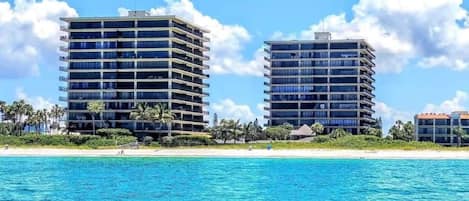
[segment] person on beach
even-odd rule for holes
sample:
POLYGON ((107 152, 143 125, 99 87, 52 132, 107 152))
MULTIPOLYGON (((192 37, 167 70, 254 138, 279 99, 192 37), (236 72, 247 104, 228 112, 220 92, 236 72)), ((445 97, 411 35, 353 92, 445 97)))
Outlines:
POLYGON ((9 146, 7 143, 4 148, 6 150, 8 150, 9 146))
POLYGON ((252 145, 249 145, 248 150, 251 151, 252 151, 252 145))

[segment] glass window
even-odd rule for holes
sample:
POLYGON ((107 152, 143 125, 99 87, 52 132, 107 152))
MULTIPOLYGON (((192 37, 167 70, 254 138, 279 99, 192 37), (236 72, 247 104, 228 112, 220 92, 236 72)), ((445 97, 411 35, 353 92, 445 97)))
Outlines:
POLYGON ((138 31, 138 37, 141 38, 154 38, 165 37, 169 37, 169 31, 138 31))
POLYGON ((317 77, 316 78, 310 77, 305 77, 307 78, 302 77, 300 81, 302 83, 308 84, 319 83, 326 83, 328 82, 327 78, 317 77))
POLYGON ((134 21, 104 21, 104 28, 133 28, 135 26, 134 21))
POLYGON ((353 69, 348 68, 346 69, 331 69, 331 75, 357 75, 358 73, 358 69, 352 68, 353 69))
POLYGON ((302 52, 301 54, 301 58, 327 58, 329 57, 328 52, 302 52))
POLYGON ((357 100, 357 95, 355 94, 331 94, 331 100, 357 100))
POLYGON ((330 106, 331 109, 357 109, 357 103, 353 103, 353 102, 351 103, 331 103, 330 106))
POLYGON ((86 29, 97 28, 101 28, 101 22, 70 22, 70 29, 86 29))
POLYGON ((357 90, 357 86, 331 86, 330 89, 331 92, 356 92, 357 90))
POLYGON ((301 67, 312 67, 316 66, 321 67, 327 67, 328 65, 328 61, 326 60, 307 60, 305 61, 301 61, 300 64, 301 67))
POLYGON ((167 79, 168 77, 168 72, 137 72, 137 79, 167 79))
POLYGON ((166 82, 138 82, 137 84, 137 88, 140 89, 168 89, 168 83, 166 82))
POLYGON ((330 54, 330 58, 357 58, 358 56, 358 52, 354 51, 348 51, 344 52, 331 52, 330 54))
POLYGON ((134 97, 134 93, 132 92, 104 92, 103 95, 103 99, 113 100, 120 99, 133 99, 134 97))
POLYGON ((274 59, 294 59, 299 58, 298 54, 293 52, 288 53, 282 52, 275 52, 271 54, 273 60, 274 59))
POLYGON ((100 49, 101 47, 101 43, 99 42, 70 42, 69 47, 71 49, 100 49))
POLYGON ((101 69, 101 63, 99 62, 70 62, 69 67, 71 69, 101 69))
POLYGON ((71 32, 70 35, 70 39, 92 39, 101 38, 101 32, 71 32))
POLYGON ((323 103, 301 103, 301 109, 327 109, 327 104, 323 103))
POLYGON ((272 61, 272 67, 298 67, 298 61, 272 61))
POLYGON ((98 72, 89 72, 83 73, 71 72, 70 75, 70 79, 78 80, 85 79, 101 79, 101 74, 98 72))
POLYGON ((311 50, 324 49, 328 49, 328 44, 326 43, 311 43, 307 44, 301 44, 301 50, 311 50))
POLYGON ((69 84, 69 88, 72 89, 100 89, 100 83, 98 82, 70 82, 69 84))
POLYGON ((331 43, 330 45, 330 49, 357 49, 358 47, 358 43, 356 42, 349 42, 345 43, 331 43))
POLYGON ((298 109, 298 104, 296 103, 271 103, 272 110, 273 109, 298 109))
POLYGON ((168 48, 169 46, 169 42, 167 41, 138 41, 137 43, 137 47, 140 48, 168 48))
POLYGON ((117 42, 109 41, 104 41, 102 45, 102 48, 105 49, 112 49, 117 48, 117 42))
POLYGON ((135 38, 135 32, 133 31, 117 31, 113 32, 104 32, 103 38, 135 38))
POLYGON ((104 62, 103 65, 103 69, 130 69, 134 68, 134 62, 104 62))
POLYGON ((137 53, 137 57, 140 58, 169 58, 169 55, 168 51, 140 51, 137 53))
POLYGON ((68 98, 74 100, 83 100, 96 99, 100 99, 100 92, 71 92, 68 94, 68 98))
POLYGON ((357 83, 357 77, 341 77, 337 78, 335 77, 331 77, 330 80, 331 83, 357 83))
POLYGON ((275 76, 292 75, 299 75, 299 71, 296 69, 272 69, 271 74, 271 75, 275 76))
POLYGON ((358 117, 358 115, 356 111, 331 111, 330 114, 331 117, 358 117))
POLYGON ((104 72, 103 75, 103 79, 134 79, 134 73, 132 72, 104 72))
POLYGON ((70 52, 70 59, 100 59, 101 57, 101 52, 70 52))
POLYGON ((299 50, 299 44, 272 44, 270 49, 273 50, 299 50))
POLYGON ((272 84, 294 84, 298 83, 298 78, 272 78, 271 81, 272 84))
POLYGON ((330 66, 358 66, 358 62, 355 60, 331 60, 330 62, 330 66))
POLYGON ((138 62, 137 63, 137 68, 169 68, 168 65, 169 65, 167 61, 140 61, 138 62))
POLYGON ((291 118, 297 118, 298 116, 298 112, 296 111, 273 111, 271 114, 272 118, 273 117, 285 118, 283 117, 291 118))
POLYGON ((137 23, 137 27, 169 27, 169 21, 167 20, 153 20, 151 21, 138 21, 137 23))
POLYGON ((137 99, 168 99, 168 97, 169 97, 167 92, 137 92, 137 99))

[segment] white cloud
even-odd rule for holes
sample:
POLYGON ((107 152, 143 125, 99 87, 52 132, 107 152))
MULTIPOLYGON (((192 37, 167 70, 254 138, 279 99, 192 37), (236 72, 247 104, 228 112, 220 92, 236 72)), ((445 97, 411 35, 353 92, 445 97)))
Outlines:
POLYGON ((9 2, 0 2, 0 32, 2 36, 0 39, 0 78, 13 78, 39 74, 39 63, 43 62, 47 65, 53 66, 57 66, 58 60, 58 51, 60 31, 59 28, 59 17, 77 16, 76 12, 73 8, 69 7, 67 3, 55 0, 32 1, 20 0, 15 0, 12 6, 9 2))
MULTIPOLYGON (((251 36, 245 28, 239 25, 229 25, 223 24, 215 18, 205 15, 194 7, 193 3, 188 0, 175 1, 171 0, 166 0, 167 5, 163 7, 154 8, 150 10, 150 15, 175 15, 194 23, 210 31, 208 35, 211 41, 207 44, 211 49, 209 52, 210 59, 209 63, 211 67, 211 72, 221 74, 234 73, 232 74, 263 76, 263 49, 257 50, 253 56, 254 59, 250 60, 243 57, 242 53, 243 47, 251 38, 251 36)), ((118 11, 120 15, 127 15, 128 8, 119 8, 118 11)))
POLYGON ((374 116, 377 117, 375 118, 381 117, 383 122, 383 133, 387 133, 389 129, 397 120, 401 120, 405 122, 409 121, 413 121, 413 114, 410 112, 400 110, 392 107, 388 105, 383 102, 377 101, 375 101, 376 106, 375 104, 374 108, 376 112, 374 116))
POLYGON ((253 111, 248 105, 238 104, 236 103, 232 100, 228 98, 229 99, 225 99, 213 104, 211 108, 212 109, 212 113, 217 113, 219 119, 232 119, 236 120, 238 119, 242 122, 248 122, 253 121, 257 118, 260 123, 263 123, 263 109, 264 105, 261 103, 257 105, 257 110, 259 111, 253 111))
POLYGON ((448 100, 443 101, 443 102, 438 105, 432 104, 427 104, 424 109, 423 112, 444 113, 450 113, 456 111, 461 111, 466 110, 465 104, 466 106, 469 102, 469 93, 462 91, 457 91, 454 97, 448 100))
POLYGON ((16 90, 16 98, 19 100, 24 100, 28 103, 32 105, 35 110, 44 109, 51 109, 54 104, 50 100, 45 98, 41 96, 37 96, 33 97, 28 96, 22 87, 18 87, 16 90))
MULTIPOLYGON (((469 68, 469 55, 465 53, 469 46, 469 26, 469 18, 468 11, 461 6, 463 0, 383 0, 379 1, 373 0, 360 0, 353 8, 353 17, 347 21, 345 14, 330 15, 308 29, 296 35, 296 38, 311 39, 315 31, 331 31, 334 38, 366 38, 376 50, 377 56, 377 72, 400 72, 411 59, 421 59, 418 63, 423 67, 431 67, 440 66, 460 70, 469 68)), ((292 34, 275 33, 274 37, 283 36, 290 39, 292 34)))

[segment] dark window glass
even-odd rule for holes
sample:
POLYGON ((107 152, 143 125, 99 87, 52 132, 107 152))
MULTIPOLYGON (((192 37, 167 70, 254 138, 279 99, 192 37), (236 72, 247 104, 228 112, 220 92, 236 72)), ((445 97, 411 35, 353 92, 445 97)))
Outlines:
POLYGON ((332 111, 331 113, 330 111, 330 116, 333 117, 358 117, 358 115, 356 111, 332 111))
POLYGON ((69 88, 72 89, 100 89, 100 83, 98 82, 70 82, 69 84, 69 88))
POLYGON ((133 48, 135 47, 135 43, 132 41, 127 41, 123 42, 118 42, 117 44, 117 48, 133 48))
POLYGON ((69 76, 70 76, 70 79, 100 79, 100 77, 101 77, 99 72, 71 72, 69 76))
POLYGON ((105 49, 112 49, 117 48, 117 42, 109 41, 104 41, 102 45, 102 48, 105 49))
POLYGON ((298 78, 272 78, 271 81, 272 84, 294 84, 298 83, 298 78))
POLYGON ((168 51, 140 51, 137 53, 137 57, 140 58, 169 58, 169 55, 168 51))
POLYGON ((289 118, 297 118, 298 116, 298 112, 294 111, 275 111, 271 113, 271 116, 273 117, 286 118, 284 117, 289 118))
POLYGON ((141 61, 137 62, 137 68, 169 68, 168 65, 169 65, 167 61, 141 61))
POLYGON ((137 79, 167 79, 168 77, 168 72, 137 72, 137 79))
POLYGON ((132 52, 103 52, 103 58, 106 59, 124 58, 135 58, 135 52, 131 51, 132 52))
POLYGON ((328 44, 326 43, 313 43, 309 44, 301 44, 301 50, 313 50, 324 49, 328 49, 328 44))
POLYGON ((134 89, 134 83, 132 82, 104 82, 103 85, 103 89, 134 89))
POLYGON ((70 29, 82 29, 97 28, 101 28, 101 22, 70 22, 70 29))
POLYGON ((100 59, 101 57, 101 53, 99 52, 71 52, 70 55, 70 59, 100 59))
POLYGON ((357 100, 357 95, 355 94, 331 94, 331 100, 357 100))
POLYGON ((272 61, 272 67, 298 67, 298 61, 272 61))
POLYGON ((101 32, 71 32, 70 35, 70 39, 92 39, 101 38, 101 32))
POLYGON ((326 83, 328 82, 327 78, 319 77, 314 78, 310 77, 306 77, 308 78, 301 78, 300 82, 303 83, 309 84, 318 83, 326 83))
POLYGON ((140 89, 168 89, 168 83, 166 82, 138 82, 137 84, 137 88, 140 89))
POLYGON ((104 92, 103 95, 103 99, 113 100, 120 99, 133 99, 134 97, 134 93, 132 92, 104 92))
POLYGON ((71 49, 100 49, 101 47, 101 43, 99 42, 70 42, 69 47, 71 49))
POLYGON ((358 66, 358 62, 355 60, 331 60, 330 62, 330 66, 334 67, 335 66, 358 66))
POLYGON ((104 72, 103 75, 103 79, 134 79, 134 73, 132 72, 104 72))
POLYGON ((273 44, 270 49, 273 50, 299 50, 299 44, 273 44))
POLYGON ((134 21, 105 21, 104 24, 104 28, 131 28, 135 26, 134 23, 134 21))
POLYGON ((358 57, 358 53, 355 51, 349 51, 345 52, 331 52, 330 54, 330 58, 356 58, 358 57))
POLYGON ((301 69, 301 75, 328 75, 328 69, 301 69))
POLYGON ((271 71, 271 75, 275 76, 290 75, 299 75, 299 71, 296 69, 274 69, 271 71))
POLYGON ((338 78, 335 77, 331 78, 330 77, 330 82, 333 83, 357 83, 357 77, 342 77, 338 78))
POLYGON ((350 43, 331 43, 330 45, 330 49, 357 49, 358 47, 358 43, 354 42, 350 43))
POLYGON ((273 109, 298 109, 298 104, 296 103, 271 103, 272 110, 273 109))
POLYGON ((328 58, 329 56, 328 52, 301 52, 301 58, 328 58))
POLYGON ((104 62, 103 65, 103 69, 130 69, 134 68, 134 62, 104 62))
POLYGON ((118 31, 114 32, 104 32, 103 38, 135 38, 135 32, 133 31, 118 31))
POLYGON ((70 62, 69 67, 71 69, 101 69, 101 63, 99 62, 70 62))
POLYGON ((331 75, 356 75, 358 74, 358 70, 356 69, 332 69, 331 71, 331 75))
POLYGON ((327 67, 328 65, 328 61, 326 60, 304 60, 306 61, 301 61, 300 64, 301 67, 327 67))
POLYGON ((330 109, 357 109, 357 103, 331 103, 330 105, 330 109))
POLYGON ((169 37, 169 31, 138 31, 138 37, 141 38, 152 38, 165 37, 169 37))
POLYGON ((69 108, 67 109, 74 110, 86 110, 87 108, 87 103, 85 102, 69 102, 68 106, 69 108))
POLYGON ((355 92, 357 91, 357 87, 355 86, 331 86, 330 89, 331 92, 355 92))
POLYGON ((168 97, 169 97, 167 92, 137 92, 137 99, 168 99, 168 97))
POLYGON ((169 21, 167 20, 153 20, 151 21, 138 21, 137 23, 137 27, 169 27, 169 21))
POLYGON ((274 59, 294 59, 299 58, 299 55, 297 53, 291 52, 292 53, 286 52, 288 53, 282 52, 274 52, 274 54, 273 52, 271 56, 273 60, 274 59))
POLYGON ((70 92, 68 96, 69 99, 78 100, 83 100, 96 99, 100 99, 100 97, 101 97, 99 92, 70 92))
POLYGON ((169 46, 169 42, 167 41, 138 41, 137 43, 137 47, 140 48, 168 48, 169 46))
MULTIPOLYGON (((301 117, 307 117, 311 118, 316 117, 327 117, 327 112, 325 111, 304 111, 306 112, 301 112, 301 117)), ((314 123, 313 121, 312 123, 314 123)))

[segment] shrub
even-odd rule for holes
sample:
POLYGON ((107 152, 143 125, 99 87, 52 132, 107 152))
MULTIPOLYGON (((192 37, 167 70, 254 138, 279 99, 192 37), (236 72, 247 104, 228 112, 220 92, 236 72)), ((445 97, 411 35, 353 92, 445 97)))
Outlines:
POLYGON ((96 134, 103 137, 110 138, 112 136, 130 136, 133 134, 128 129, 118 128, 108 128, 106 129, 98 129, 96 132, 96 134))
POLYGON ((128 144, 136 141, 137 139, 136 137, 130 136, 118 136, 120 137, 116 137, 113 139, 102 138, 92 139, 88 140, 84 145, 94 148, 96 148, 102 146, 111 146, 128 144))
POLYGON ((328 142, 332 140, 329 136, 325 135, 321 135, 321 136, 314 137, 312 141, 313 142, 319 143, 323 143, 328 142))
POLYGON ((207 135, 179 135, 177 136, 171 137, 167 136, 162 138, 162 144, 160 145, 173 147, 176 146, 193 146, 208 145, 212 145, 216 143, 207 135))
POLYGON ((153 137, 149 136, 145 136, 143 139, 144 146, 145 145, 150 145, 153 141, 153 137))

